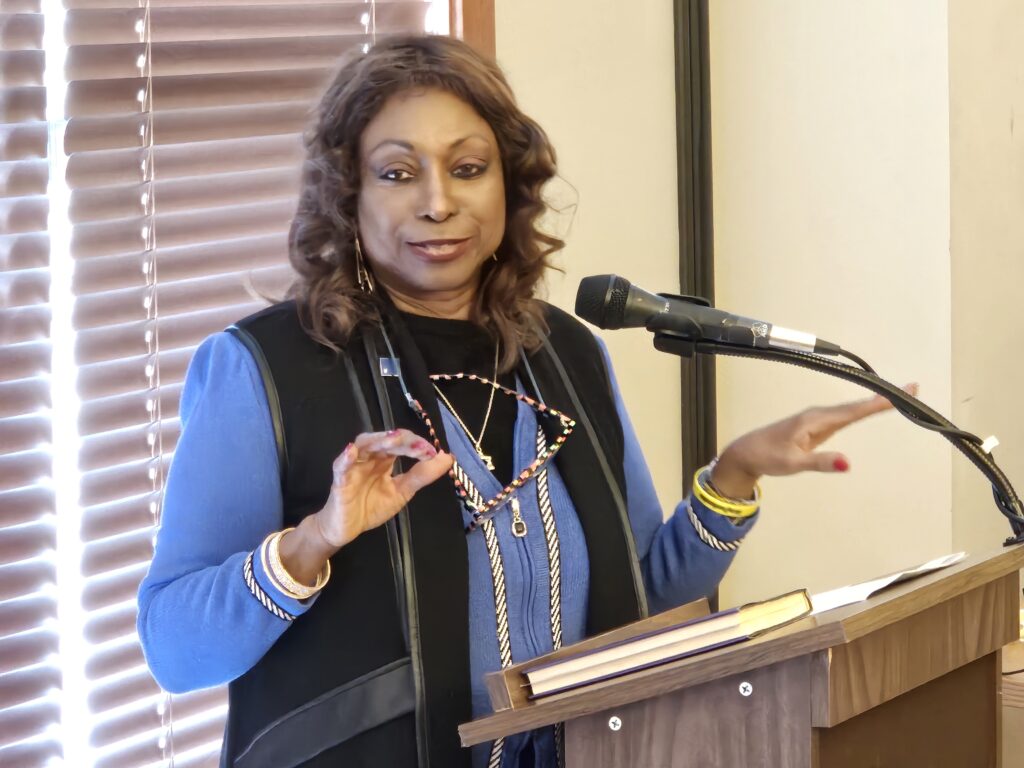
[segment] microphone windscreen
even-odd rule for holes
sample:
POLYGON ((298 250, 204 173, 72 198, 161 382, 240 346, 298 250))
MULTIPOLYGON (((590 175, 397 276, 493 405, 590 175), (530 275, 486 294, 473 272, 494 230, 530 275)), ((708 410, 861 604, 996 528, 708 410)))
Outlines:
POLYGON ((575 312, 581 318, 602 329, 617 329, 623 327, 624 318, 630 286, 629 281, 616 275, 597 275, 584 278, 580 283, 576 297, 575 312))

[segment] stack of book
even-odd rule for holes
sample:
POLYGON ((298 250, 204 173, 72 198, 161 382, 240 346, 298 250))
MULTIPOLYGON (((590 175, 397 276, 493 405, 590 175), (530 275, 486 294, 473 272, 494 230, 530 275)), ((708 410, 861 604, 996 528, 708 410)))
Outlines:
POLYGON ((531 699, 545 696, 715 649, 743 641, 801 618, 811 612, 811 600, 806 590, 798 590, 775 598, 716 613, 626 639, 601 647, 568 654, 556 660, 523 667, 522 673, 529 686, 531 699))

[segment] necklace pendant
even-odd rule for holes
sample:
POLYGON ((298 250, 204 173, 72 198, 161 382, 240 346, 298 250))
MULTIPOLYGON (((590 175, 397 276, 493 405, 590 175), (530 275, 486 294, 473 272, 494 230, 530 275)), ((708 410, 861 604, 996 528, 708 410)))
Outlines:
POLYGON ((518 499, 514 498, 510 501, 513 514, 513 518, 511 528, 513 535, 518 538, 522 538, 526 536, 527 532, 527 526, 521 515, 520 505, 518 499))
POLYGON ((495 471, 495 466, 493 460, 491 456, 484 453, 479 449, 477 449, 478 454, 481 459, 489 471, 495 471))

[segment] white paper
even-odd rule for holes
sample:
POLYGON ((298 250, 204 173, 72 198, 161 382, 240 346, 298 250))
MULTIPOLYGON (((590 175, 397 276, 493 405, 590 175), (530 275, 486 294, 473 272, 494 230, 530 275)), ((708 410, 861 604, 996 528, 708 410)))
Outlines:
POLYGON ((910 569, 885 576, 861 583, 842 587, 817 594, 812 596, 812 615, 865 600, 872 595, 886 587, 920 575, 947 567, 958 562, 966 556, 966 552, 959 552, 937 558, 910 569))

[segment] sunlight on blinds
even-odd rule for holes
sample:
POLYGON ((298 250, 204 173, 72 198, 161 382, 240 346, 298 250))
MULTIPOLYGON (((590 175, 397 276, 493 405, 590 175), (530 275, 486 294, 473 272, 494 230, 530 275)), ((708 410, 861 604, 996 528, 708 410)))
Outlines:
POLYGON ((343 52, 367 47, 379 36, 415 31, 447 32, 449 4, 415 0, 307 2, 272 0, 3 0, 0 9, 0 335, 0 765, 15 767, 132 768, 145 766, 216 767, 227 700, 223 688, 170 696, 150 677, 135 632, 136 591, 150 560, 164 479, 179 434, 178 401, 189 360, 200 340, 264 305, 266 295, 281 295, 288 284, 287 230, 296 204, 305 117, 343 52))

